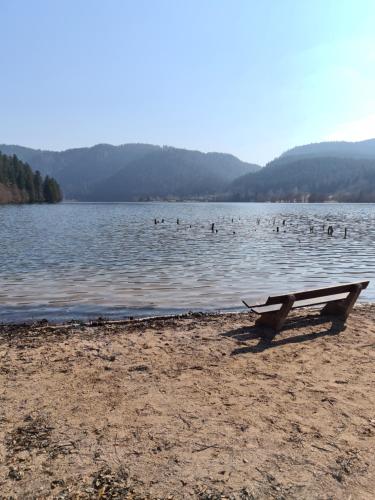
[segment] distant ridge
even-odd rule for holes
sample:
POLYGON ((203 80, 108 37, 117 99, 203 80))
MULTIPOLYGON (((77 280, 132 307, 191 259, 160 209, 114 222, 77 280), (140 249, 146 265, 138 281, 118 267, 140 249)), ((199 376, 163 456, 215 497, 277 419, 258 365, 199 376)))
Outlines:
POLYGON ((20 159, 29 163, 32 167, 41 171, 45 175, 53 175, 61 185, 66 199, 74 199, 84 201, 136 201, 142 199, 208 199, 226 190, 229 183, 243 174, 259 170, 260 166, 244 162, 232 155, 221 153, 206 153, 170 147, 163 147, 147 144, 127 144, 116 146, 105 144, 99 144, 91 147, 70 149, 60 152, 39 150, 16 145, 0 145, 0 150, 7 154, 16 154, 20 159))
POLYGON ((325 142, 306 144, 308 145, 297 146, 287 151, 280 156, 283 158, 293 156, 326 156, 352 158, 375 158, 375 138, 356 142, 337 141, 333 142, 325 142))

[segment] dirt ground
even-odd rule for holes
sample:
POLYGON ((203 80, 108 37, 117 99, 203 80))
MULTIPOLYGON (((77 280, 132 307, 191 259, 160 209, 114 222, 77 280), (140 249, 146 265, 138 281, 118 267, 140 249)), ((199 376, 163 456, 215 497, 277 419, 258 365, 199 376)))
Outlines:
POLYGON ((312 311, 293 316, 283 331, 270 342, 259 337, 261 330, 254 327, 254 318, 248 314, 202 315, 117 323, 96 322, 91 324, 0 326, 0 498, 39 498, 210 499, 374 499, 375 492, 375 306, 358 306, 345 325, 322 317, 312 311))

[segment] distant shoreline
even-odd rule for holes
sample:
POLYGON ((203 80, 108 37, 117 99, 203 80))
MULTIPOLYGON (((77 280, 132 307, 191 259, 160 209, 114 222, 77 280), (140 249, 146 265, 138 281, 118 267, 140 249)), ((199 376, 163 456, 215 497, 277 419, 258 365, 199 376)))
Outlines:
POLYGON ((307 202, 295 201, 296 202, 288 201, 246 201, 224 200, 149 200, 145 201, 141 200, 131 201, 90 201, 68 200, 64 200, 60 203, 65 204, 131 204, 129 203, 136 204, 145 203, 149 204, 164 203, 178 204, 199 203, 213 203, 256 204, 271 204, 275 205, 279 204, 286 205, 342 205, 348 204, 365 205, 373 205, 375 202, 338 201, 307 202))

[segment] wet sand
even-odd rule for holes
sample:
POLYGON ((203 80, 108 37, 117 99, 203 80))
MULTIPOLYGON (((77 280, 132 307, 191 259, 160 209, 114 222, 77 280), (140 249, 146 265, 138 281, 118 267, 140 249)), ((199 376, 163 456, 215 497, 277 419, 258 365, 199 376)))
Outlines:
POLYGON ((202 315, 112 323, 75 324, 55 326, 43 324, 0 327, 0 498, 93 498, 306 499, 374 499, 375 464, 375 306, 357 306, 345 327, 340 322, 321 318, 316 311, 294 313, 282 332, 270 343, 259 338, 261 330, 254 327, 254 317, 248 314, 202 315))

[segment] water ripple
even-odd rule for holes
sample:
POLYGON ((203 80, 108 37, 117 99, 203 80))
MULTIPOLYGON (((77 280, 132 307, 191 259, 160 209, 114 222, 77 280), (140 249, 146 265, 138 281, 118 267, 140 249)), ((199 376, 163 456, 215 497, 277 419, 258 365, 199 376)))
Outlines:
MULTIPOLYGON (((0 320, 27 319, 41 317, 55 318, 84 317, 100 314, 109 316, 195 309, 220 309, 241 307, 241 297, 254 298, 260 295, 353 280, 374 278, 375 206, 370 204, 318 204, 314 205, 189 203, 179 204, 151 203, 93 204, 64 204, 53 206, 0 206, 0 320), (333 237, 327 235, 328 224, 334 227, 333 237), (154 218, 166 222, 155 225, 154 218), (211 231, 211 223, 215 223, 215 232, 211 231), (349 236, 344 240, 345 227, 349 236)), ((375 301, 375 280, 362 295, 362 300, 375 301)))

